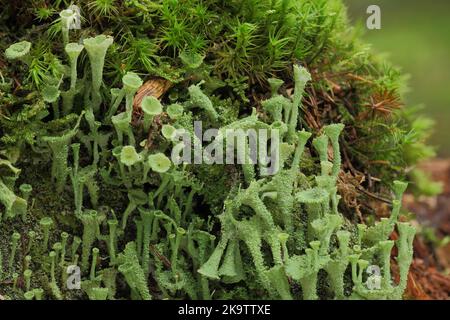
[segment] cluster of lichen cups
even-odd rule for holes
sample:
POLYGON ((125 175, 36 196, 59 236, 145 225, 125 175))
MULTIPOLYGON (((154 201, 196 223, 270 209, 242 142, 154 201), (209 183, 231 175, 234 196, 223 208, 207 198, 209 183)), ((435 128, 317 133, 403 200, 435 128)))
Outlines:
MULTIPOLYGON (((39 222, 40 232, 31 231, 25 235, 27 246, 17 255, 21 233, 12 234, 8 265, 4 267, 0 251, 0 280, 7 278, 13 280, 14 289, 25 299, 67 298, 68 267, 79 265, 82 273, 81 288, 91 300, 117 299, 116 283, 119 276, 127 283, 133 299, 185 297, 192 299, 212 299, 217 289, 223 290, 221 298, 228 295, 226 287, 234 285, 237 291, 252 279, 263 289, 265 297, 279 299, 319 299, 318 280, 324 270, 334 298, 400 299, 403 293, 412 256, 412 241, 415 231, 411 224, 398 222, 400 203, 406 184, 396 181, 392 215, 371 226, 349 224, 338 210, 340 197, 336 185, 342 167, 338 140, 344 125, 334 124, 324 127, 321 134, 311 144, 319 157, 320 173, 309 179, 302 172, 302 163, 311 134, 304 130, 298 131, 302 97, 306 83, 312 79, 305 68, 294 66, 295 91, 291 99, 279 93, 282 80, 270 79, 272 96, 261 104, 267 120, 261 120, 257 113, 228 123, 218 130, 220 134, 229 129, 280 129, 280 149, 278 169, 275 175, 268 175, 263 166, 245 163, 240 167, 243 178, 238 187, 230 190, 219 217, 221 230, 218 236, 213 233, 210 221, 195 212, 195 195, 201 192, 201 185, 188 164, 174 165, 168 156, 177 129, 183 129, 195 138, 191 128, 186 125, 198 113, 212 126, 219 124, 221 116, 199 83, 188 88, 188 100, 165 106, 156 98, 149 96, 141 101, 142 118, 136 127, 132 125, 134 96, 144 82, 137 74, 130 72, 123 75, 123 87, 110 89, 111 102, 104 101, 102 87, 105 56, 113 41, 112 37, 103 35, 83 40, 83 45, 71 42, 67 31, 62 34, 69 64, 64 78, 42 88, 42 97, 52 110, 53 120, 74 118, 75 122, 66 132, 40 137, 39 142, 52 158, 51 175, 57 193, 71 192, 75 214, 82 228, 81 236, 62 232, 58 238, 52 233, 57 217, 43 217, 39 222), (99 178, 106 184, 125 191, 129 202, 121 213, 99 204, 99 178), (168 116, 159 132, 160 144, 156 150, 147 149, 147 140, 135 141, 149 131, 156 130, 153 126, 155 118, 163 113, 168 116), (378 289, 371 289, 366 286, 365 271, 368 265, 379 265, 383 271, 378 289), (395 244, 398 249, 399 283, 394 285, 390 271, 391 250, 395 244), (77 65, 85 49, 90 62, 90 77, 78 78, 77 65), (32 264, 45 273, 42 287, 33 287, 38 281, 32 264), (157 282, 158 293, 149 292, 149 276, 157 282), (397 241, 387 240, 396 226, 400 234, 397 241), (19 276, 24 278, 24 284, 20 289, 17 284, 19 276), (329 143, 332 147, 333 161, 329 163, 329 143), (293 282, 302 289, 294 293, 293 282), (71 82, 64 88, 65 77, 71 82), (72 190, 67 191, 68 179, 72 190), (125 98, 125 108, 120 111, 125 98), (245 211, 247 218, 240 218, 245 211)), ((10 175, 0 178, 0 201, 6 209, 3 219, 27 218, 34 211, 26 205, 31 199, 32 186, 25 184, 20 186, 21 198, 14 193, 14 184, 21 172, 9 162, 0 160, 10 175)), ((6 58, 27 62, 31 44, 23 41, 6 50, 6 58)))

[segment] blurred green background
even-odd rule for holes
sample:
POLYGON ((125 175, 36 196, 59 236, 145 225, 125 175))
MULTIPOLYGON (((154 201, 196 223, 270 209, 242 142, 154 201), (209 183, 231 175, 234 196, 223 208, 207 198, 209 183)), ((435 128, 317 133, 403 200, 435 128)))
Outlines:
POLYGON ((409 85, 410 89, 406 97, 407 105, 424 105, 423 113, 437 121, 435 131, 430 142, 437 146, 439 156, 450 157, 450 0, 346 0, 349 11, 349 16, 352 21, 364 26, 365 33, 364 37, 371 44, 374 51, 380 53, 388 53, 389 60, 394 64, 410 75, 409 85), (365 26, 368 15, 366 11, 367 7, 372 4, 379 5, 381 9, 381 30, 368 30, 365 26))

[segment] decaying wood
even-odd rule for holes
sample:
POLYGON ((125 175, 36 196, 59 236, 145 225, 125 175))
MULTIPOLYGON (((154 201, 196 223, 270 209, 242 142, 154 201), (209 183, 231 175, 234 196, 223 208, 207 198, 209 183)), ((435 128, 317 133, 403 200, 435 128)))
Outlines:
MULTIPOLYGON (((139 126, 141 123, 143 117, 143 113, 141 108, 141 104, 143 99, 148 96, 152 96, 159 99, 173 86, 173 83, 163 78, 156 77, 150 79, 143 84, 135 95, 133 105, 133 113, 132 126, 139 126)), ((154 136, 156 135, 155 129, 159 129, 161 125, 160 120, 162 115, 156 116, 151 127, 148 134, 147 142, 145 148, 150 149, 152 145, 154 136), (159 124, 155 127, 154 125, 155 123, 159 124)))
POLYGON ((152 78, 144 83, 140 88, 136 94, 134 99, 133 108, 135 113, 141 113, 141 104, 143 99, 147 96, 152 96, 158 99, 162 97, 172 86, 173 84, 169 81, 165 79, 161 78, 152 78))

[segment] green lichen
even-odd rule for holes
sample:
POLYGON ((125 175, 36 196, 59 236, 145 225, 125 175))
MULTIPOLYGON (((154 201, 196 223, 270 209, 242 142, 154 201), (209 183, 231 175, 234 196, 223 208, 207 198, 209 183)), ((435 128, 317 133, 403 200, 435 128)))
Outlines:
POLYGON ((144 272, 141 267, 139 263, 138 257, 136 251, 135 243, 131 242, 126 245, 123 255, 119 256, 118 258, 120 262, 118 269, 119 272, 123 274, 130 288, 144 300, 151 300, 151 296, 148 289, 146 280, 144 272))
MULTIPOLYGON (((309 90, 329 90, 316 78, 329 73, 346 74, 353 70, 329 70, 329 48, 336 44, 336 52, 352 46, 335 42, 329 35, 332 30, 330 19, 342 20, 335 7, 322 0, 314 1, 243 1, 237 6, 195 1, 170 1, 154 12, 132 0, 114 4, 121 9, 108 11, 129 14, 128 23, 143 22, 137 35, 135 27, 115 29, 117 20, 110 20, 116 43, 111 36, 103 35, 70 42, 68 24, 73 18, 73 12, 62 10, 60 17, 63 45, 43 54, 54 63, 42 69, 35 66, 39 59, 28 41, 13 45, 4 53, 8 59, 26 62, 32 79, 42 79, 36 93, 23 99, 0 96, 1 111, 0 124, 0 202, 4 213, 0 227, 7 240, 0 243, 0 279, 9 281, 7 292, 17 299, 191 299, 241 298, 266 299, 399 299, 405 291, 415 230, 409 223, 400 222, 401 202, 407 184, 393 180, 393 172, 386 181, 393 189, 392 214, 368 226, 353 224, 354 210, 339 201, 338 183, 344 152, 348 152, 348 123, 354 131, 356 115, 343 112, 344 106, 333 104, 330 113, 340 113, 328 118, 309 108, 302 97, 312 98, 309 90), (183 132, 191 139, 194 150, 203 154, 206 149, 194 131, 193 121, 201 121, 205 129, 217 129, 217 135, 210 145, 217 153, 229 145, 234 153, 229 160, 240 163, 198 163, 199 157, 178 163, 170 156, 176 145, 176 133, 183 132), (262 130, 278 134, 276 138, 261 137, 259 142, 278 143, 280 148, 269 153, 276 159, 272 172, 267 163, 252 163, 249 158, 250 139, 230 134, 226 130, 262 130), (162 95, 156 92, 144 97, 140 106, 135 105, 135 96, 146 80, 170 81, 162 95), (66 288, 66 266, 80 264, 82 290, 75 292, 66 288), (379 288, 371 289, 366 269, 377 264, 383 271, 379 288), (394 245, 398 250, 399 283, 393 281, 390 264, 394 245), (319 39, 334 41, 321 47, 325 53, 315 52, 319 39), (399 232, 398 241, 389 240, 396 226, 399 232), (18 242, 22 236, 27 243, 24 251, 18 242), (175 19, 166 19, 165 11, 174 15, 175 19), (176 20, 179 30, 169 24, 176 20), (312 78, 308 70, 314 70, 314 84, 312 78), (318 28, 304 27, 306 22, 318 28)), ((89 35, 105 19, 96 17, 89 35)), ((360 83, 345 83, 357 92, 361 90, 360 83)), ((382 87, 379 80, 371 77, 364 86, 373 82, 382 87)), ((366 70, 358 64, 354 70, 366 70)), ((356 141, 352 148, 362 147, 356 141)))
POLYGON ((92 99, 91 103, 91 107, 94 112, 97 113, 100 107, 102 100, 100 91, 103 79, 103 71, 105 60, 106 53, 108 49, 113 43, 113 38, 110 36, 100 35, 95 37, 91 38, 84 39, 83 44, 88 54, 91 67, 92 84, 91 91, 91 95, 92 99))
POLYGON ((159 100, 152 96, 147 96, 142 100, 142 104, 141 106, 142 110, 144 113, 144 117, 143 122, 145 131, 148 131, 152 122, 153 122, 153 118, 161 113, 163 108, 159 100))
POLYGON ((25 63, 29 63, 29 55, 31 47, 31 43, 27 41, 22 41, 12 45, 8 48, 5 51, 5 57, 10 60, 17 60, 21 61, 25 63))

